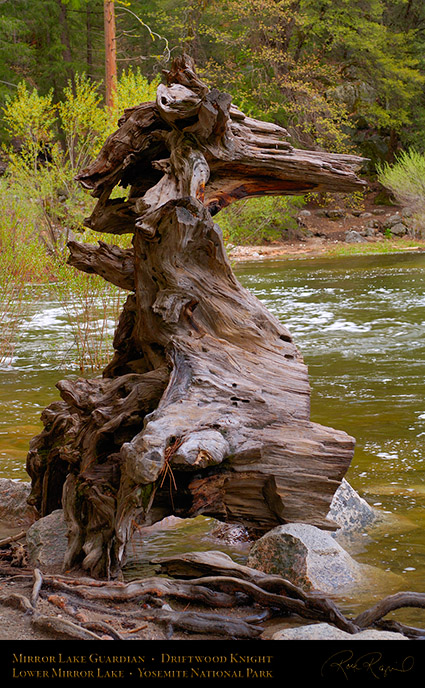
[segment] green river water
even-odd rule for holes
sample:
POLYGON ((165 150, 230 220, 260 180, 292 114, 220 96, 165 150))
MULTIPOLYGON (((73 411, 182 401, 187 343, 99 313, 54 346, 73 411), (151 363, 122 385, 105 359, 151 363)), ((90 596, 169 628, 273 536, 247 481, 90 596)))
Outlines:
MULTIPOLYGON (((425 254, 407 254, 254 262, 239 264, 235 269, 238 279, 258 297, 289 328, 308 366, 312 390, 311 417, 313 421, 344 430, 356 438, 355 456, 346 478, 371 505, 396 516, 395 524, 357 541, 353 554, 357 560, 403 576, 402 589, 425 592, 425 254)), ((58 397, 54 385, 58 380, 77 372, 62 365, 65 352, 72 345, 71 334, 61 307, 47 296, 32 305, 22 329, 22 337, 11 364, 1 367, 0 412, 0 477, 29 480, 24 470, 29 439, 40 430, 39 416, 43 408, 58 397)), ((197 519, 177 528, 153 531, 144 547, 146 557, 172 550, 217 549, 221 546, 212 533, 215 525, 210 519, 197 519)), ((422 626, 425 620, 424 610, 399 612, 397 617, 422 626)), ((237 542, 224 548, 241 562, 246 555, 246 545, 237 542)), ((341 601, 346 612, 355 610, 359 601, 345 597, 341 601)), ((380 597, 391 591, 383 582, 380 597)))

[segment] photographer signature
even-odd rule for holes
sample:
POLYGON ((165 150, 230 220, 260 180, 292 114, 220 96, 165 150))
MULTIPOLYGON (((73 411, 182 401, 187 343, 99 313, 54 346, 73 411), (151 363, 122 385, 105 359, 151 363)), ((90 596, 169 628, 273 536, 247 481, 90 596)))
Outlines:
POLYGON ((387 678, 390 674, 397 673, 405 673, 411 671, 414 665, 414 659, 411 655, 406 657, 398 663, 387 664, 381 652, 369 652, 360 656, 356 657, 353 651, 348 649, 337 652, 324 662, 321 668, 321 676, 323 677, 327 674, 332 672, 341 673, 347 680, 351 674, 356 674, 359 672, 365 672, 370 674, 376 679, 387 678))

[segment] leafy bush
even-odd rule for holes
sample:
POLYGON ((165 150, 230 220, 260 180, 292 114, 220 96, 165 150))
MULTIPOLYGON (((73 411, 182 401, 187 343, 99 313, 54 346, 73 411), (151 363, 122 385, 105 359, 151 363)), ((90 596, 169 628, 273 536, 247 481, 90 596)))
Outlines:
POLYGON ((41 97, 34 88, 31 92, 25 83, 21 83, 14 98, 9 99, 3 113, 8 133, 20 142, 20 150, 9 147, 7 177, 16 194, 33 206, 37 216, 41 235, 51 252, 62 251, 71 233, 83 231, 85 217, 89 216, 95 203, 74 179, 77 172, 87 165, 98 153, 107 136, 115 130, 117 117, 125 108, 155 98, 158 79, 150 83, 139 71, 130 68, 121 74, 117 87, 117 106, 112 112, 103 106, 99 92, 99 85, 84 75, 75 74, 74 83, 68 82, 62 101, 56 105, 52 102, 52 93, 41 97))
POLYGON ((23 148, 28 154, 32 154, 35 162, 39 154, 52 140, 53 134, 53 126, 56 121, 56 107, 53 103, 53 90, 45 96, 40 96, 35 88, 30 92, 24 81, 18 85, 16 96, 12 98, 7 98, 6 105, 3 109, 3 116, 6 130, 10 135, 20 140, 23 148))
POLYGON ((108 116, 101 102, 102 98, 99 94, 99 85, 92 81, 84 74, 76 74, 73 85, 70 80, 64 91, 64 98, 58 105, 58 111, 60 118, 60 125, 65 137, 66 151, 66 157, 74 174, 88 164, 89 160, 99 151, 106 137, 109 133, 108 116))
POLYGON ((127 71, 123 71, 118 79, 117 88, 117 103, 116 107, 119 116, 124 109, 129 108, 144 102, 155 101, 157 88, 161 80, 158 76, 150 82, 142 74, 138 66, 134 71, 130 66, 127 71))
MULTIPOLYGON (((84 218, 91 213, 94 201, 74 180, 75 174, 95 156, 106 138, 116 127, 116 119, 123 109, 155 97, 157 82, 149 83, 139 70, 129 70, 122 74, 118 84, 117 108, 112 113, 102 106, 98 85, 84 75, 76 75, 73 88, 69 82, 64 91, 64 100, 55 106, 52 101, 52 93, 41 97, 34 88, 31 92, 23 82, 2 111, 9 135, 19 140, 20 150, 10 147, 7 152, 9 165, 3 183, 0 226, 0 323, 2 330, 0 341, 0 359, 12 356, 20 323, 26 307, 25 290, 27 282, 34 278, 34 256, 43 256, 43 274, 62 305, 72 329, 75 343, 67 362, 77 364, 81 371, 103 368, 111 353, 112 335, 126 294, 98 276, 82 273, 66 264, 68 255, 67 242, 77 234, 80 241, 95 243, 100 239, 111 241, 110 235, 95 234, 84 229, 84 218)), ((127 246, 129 237, 114 237, 114 243, 127 246)))
POLYGON ((392 192, 397 201, 401 204, 411 208, 419 225, 424 225, 425 221, 425 156, 412 149, 401 153, 397 158, 394 165, 385 164, 379 167, 378 172, 378 178, 381 184, 392 192))
POLYGON ((224 238, 226 243, 247 244, 260 243, 264 241, 277 240, 294 231, 297 226, 295 217, 297 212, 304 204, 304 198, 293 196, 279 196, 245 199, 234 203, 221 211, 216 219, 223 232, 224 238))

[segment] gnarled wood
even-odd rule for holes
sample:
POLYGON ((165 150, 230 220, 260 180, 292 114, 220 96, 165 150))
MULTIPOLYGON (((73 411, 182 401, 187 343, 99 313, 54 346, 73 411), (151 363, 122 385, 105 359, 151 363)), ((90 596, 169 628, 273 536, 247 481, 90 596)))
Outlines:
POLYGON ((68 264, 84 272, 91 274, 97 274, 103 277, 107 281, 122 289, 130 291, 134 291, 135 287, 134 268, 134 253, 132 249, 122 249, 116 246, 109 245, 102 241, 98 241, 98 246, 89 245, 73 241, 69 241, 68 246, 70 251, 70 255, 68 259, 68 264))
POLYGON ((259 534, 282 522, 303 521, 328 529, 335 526, 326 519, 331 499, 351 461, 355 441, 344 433, 310 422, 310 393, 307 370, 288 330, 236 280, 226 255, 221 233, 211 216, 230 203, 247 196, 300 193, 307 191, 351 191, 365 186, 355 174, 362 162, 360 157, 296 150, 287 141, 287 133, 280 126, 251 119, 231 104, 231 97, 201 83, 189 58, 177 58, 158 91, 156 103, 146 103, 126 111, 116 132, 108 138, 96 161, 77 178, 99 200, 88 224, 92 229, 114 233, 133 232, 133 251, 105 245, 82 248, 72 242, 70 263, 130 290, 114 339, 115 356, 103 373, 103 379, 59 382, 62 401, 51 405, 43 414, 44 430, 31 444, 27 465, 33 484, 31 500, 45 514, 63 503, 70 534, 66 566, 81 565, 95 575, 108 576, 123 564, 126 544, 137 521, 148 524, 172 513, 185 517, 203 514, 243 524, 259 534), (116 184, 130 188, 127 199, 109 199, 116 184))
POLYGON ((366 627, 375 623, 392 611, 402 608, 407 607, 425 608, 425 594, 414 592, 398 592, 398 593, 388 596, 369 609, 363 612, 356 617, 355 622, 359 627, 366 627))

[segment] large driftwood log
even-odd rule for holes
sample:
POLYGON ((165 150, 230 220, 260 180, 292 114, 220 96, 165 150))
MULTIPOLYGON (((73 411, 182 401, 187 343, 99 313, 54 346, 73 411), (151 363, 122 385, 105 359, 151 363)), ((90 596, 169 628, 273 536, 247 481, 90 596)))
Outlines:
POLYGON ((229 95, 209 88, 199 80, 189 58, 176 59, 165 84, 158 87, 157 100, 125 111, 118 131, 109 137, 95 162, 77 178, 99 200, 86 224, 95 230, 115 234, 134 233, 133 250, 124 251, 101 242, 97 248, 70 243, 70 263, 83 271, 96 273, 130 292, 114 338, 115 355, 100 379, 58 382, 62 399, 43 412, 44 431, 32 441, 26 467, 34 485, 30 499, 43 516, 63 504, 69 528, 69 546, 65 566, 81 565, 93 575, 109 576, 123 564, 126 543, 136 523, 151 523, 171 514, 188 517, 204 514, 244 524, 259 534, 287 521, 307 522, 323 528, 334 528, 326 518, 331 500, 352 459, 354 440, 344 433, 310 422, 308 372, 288 330, 237 282, 226 255, 221 233, 211 216, 236 199, 267 194, 298 194, 308 191, 352 191, 364 186, 355 173, 363 161, 358 157, 292 149, 285 131, 277 125, 253 120, 233 106, 229 95), (129 188, 128 199, 109 199, 116 184, 129 188))

